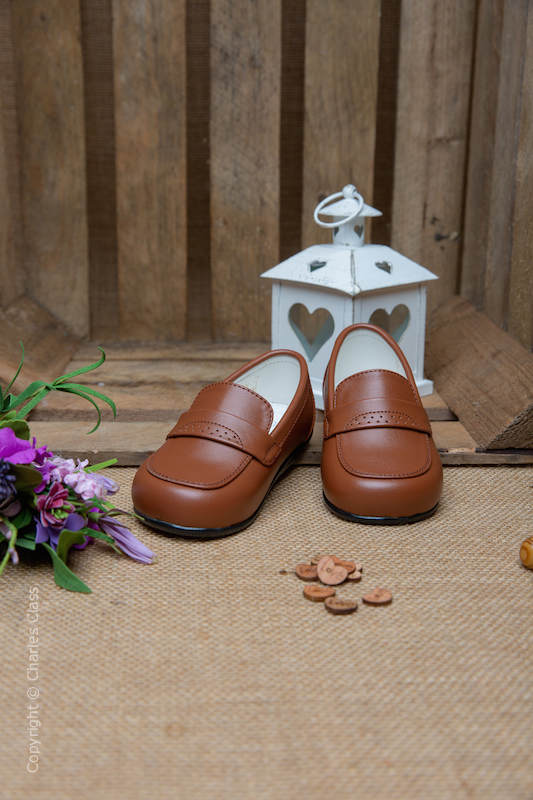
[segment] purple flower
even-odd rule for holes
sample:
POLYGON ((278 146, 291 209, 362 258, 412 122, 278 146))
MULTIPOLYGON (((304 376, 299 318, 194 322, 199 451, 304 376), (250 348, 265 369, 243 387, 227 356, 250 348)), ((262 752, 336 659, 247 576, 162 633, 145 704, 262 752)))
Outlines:
MULTIPOLYGON (((80 514, 74 513, 69 513, 61 522, 61 526, 44 526, 40 520, 36 520, 36 536, 35 540, 37 544, 48 542, 55 551, 57 548, 59 537, 63 529, 74 531, 78 531, 86 525, 85 519, 80 514)), ((78 549, 83 549, 88 543, 88 537, 86 537, 85 542, 78 545, 73 545, 78 549)))
POLYGON ((63 529, 68 512, 72 511, 73 507, 70 503, 66 502, 68 498, 68 490, 58 482, 54 482, 51 487, 48 493, 40 495, 37 499, 37 508, 40 513, 40 524, 44 527, 50 527, 56 529, 63 529))
POLYGON ((63 482, 77 493, 84 500, 89 500, 95 497, 103 500, 109 494, 115 493, 118 489, 118 484, 111 479, 97 473, 87 473, 83 468, 88 462, 79 462, 77 469, 64 477, 63 482))
POLYGON ((0 458, 12 464, 29 464, 34 460, 36 452, 34 447, 31 446, 28 441, 17 438, 12 429, 8 427, 0 428, 0 458))
POLYGON ((97 473, 87 473, 84 468, 88 463, 87 459, 76 464, 73 459, 64 459, 58 456, 54 456, 37 465, 43 477, 43 482, 35 489, 38 494, 51 481, 59 482, 70 488, 84 500, 89 500, 95 497, 104 500, 107 495, 115 493, 118 489, 118 484, 111 479, 97 473))
POLYGON ((16 489, 15 487, 16 477, 12 470, 12 465, 8 462, 0 458, 0 509, 5 516, 6 514, 5 509, 11 505, 16 495, 16 489))
POLYGON ((107 515, 99 518, 98 523, 99 528, 105 533, 113 538, 116 544, 125 554, 138 561, 145 563, 152 563, 155 554, 150 550, 135 537, 127 527, 118 522, 116 518, 107 515))

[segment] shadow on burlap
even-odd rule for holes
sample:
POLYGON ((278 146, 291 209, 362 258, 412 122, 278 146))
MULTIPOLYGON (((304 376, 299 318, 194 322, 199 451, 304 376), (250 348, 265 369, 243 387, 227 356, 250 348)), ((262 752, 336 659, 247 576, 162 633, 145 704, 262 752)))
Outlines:
MULTIPOLYGON (((533 728, 532 649, 533 573, 519 566, 520 540, 532 534, 531 507, 533 468, 446 468, 443 504, 434 519, 398 529, 355 525, 336 519, 322 506, 319 468, 299 467, 277 485, 253 526, 236 536, 212 542, 190 542, 158 535, 134 522, 133 529, 159 555, 156 565, 143 567, 98 545, 72 556, 72 566, 94 591, 92 595, 75 595, 55 587, 48 566, 9 568, 1 581, 3 677, 1 797, 92 800, 181 798, 186 800, 335 797, 524 799, 533 797, 531 750, 533 728), (337 594, 357 598, 378 584, 394 590, 392 607, 360 607, 352 617, 334 617, 302 597, 303 584, 292 574, 279 574, 321 551, 363 561, 363 582, 343 587, 337 594), (39 587, 39 680, 26 680, 28 626, 25 616, 31 586, 39 587), (36 683, 40 691, 40 758, 38 774, 28 775, 27 687, 36 683)), ((133 469, 114 469, 122 487, 119 499, 127 509, 133 469)))

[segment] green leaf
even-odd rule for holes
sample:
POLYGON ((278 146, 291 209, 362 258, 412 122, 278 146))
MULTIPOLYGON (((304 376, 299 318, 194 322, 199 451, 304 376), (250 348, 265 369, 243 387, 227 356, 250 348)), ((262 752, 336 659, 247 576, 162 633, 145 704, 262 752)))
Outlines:
POLYGON ((69 379, 96 369, 103 364, 106 358, 105 352, 102 348, 98 346, 98 348, 102 354, 99 360, 91 364, 61 376, 54 381, 54 385, 55 384, 63 383, 69 379))
POLYGON ((46 382, 42 381, 33 381, 18 395, 12 395, 8 410, 13 410, 25 402, 37 392, 42 389, 43 386, 47 386, 46 382))
POLYGON ((43 480, 40 472, 35 468, 29 465, 23 464, 13 465, 13 472, 16 477, 16 486, 17 490, 32 488, 39 485, 43 480))
POLYGON ((50 556, 54 567, 54 580, 57 585, 68 590, 83 593, 92 593, 90 588, 68 568, 64 562, 52 548, 46 542, 41 545, 46 549, 50 556))
POLYGON ((26 417, 41 401, 51 390, 50 386, 45 385, 42 389, 35 394, 18 412, 18 416, 22 418, 26 417))
POLYGON ((85 540, 84 534, 80 531, 72 531, 64 528, 59 537, 57 549, 57 555, 62 561, 66 563, 70 548, 75 544, 82 544, 85 540))
POLYGON ((19 375, 24 363, 25 354, 24 349, 23 341, 19 341, 22 351, 22 355, 18 367, 14 376, 6 388, 6 394, 13 385, 19 375))
POLYGON ((36 545, 35 538, 31 538, 26 536, 19 536, 17 539, 17 547, 22 547, 33 551, 36 549, 36 545))
POLYGON ((64 391, 73 393, 81 397, 91 403, 94 407, 97 413, 97 421, 94 427, 88 432, 89 434, 95 431, 99 426, 101 422, 101 413, 99 408, 96 402, 87 394, 81 391, 74 391, 71 389, 61 387, 57 387, 59 391, 64 391))
POLYGON ((27 507, 23 507, 16 516, 11 519, 17 530, 20 530, 28 525, 32 520, 32 513, 27 507))
POLYGON ((0 422, 0 428, 4 428, 8 427, 12 429, 16 436, 21 439, 29 440, 30 436, 30 431, 28 423, 24 420, 20 419, 5 419, 0 422))
POLYGON ((118 458, 113 458, 106 461, 101 462, 96 464, 85 467, 85 472, 88 473, 99 471, 114 465, 118 462, 118 458))

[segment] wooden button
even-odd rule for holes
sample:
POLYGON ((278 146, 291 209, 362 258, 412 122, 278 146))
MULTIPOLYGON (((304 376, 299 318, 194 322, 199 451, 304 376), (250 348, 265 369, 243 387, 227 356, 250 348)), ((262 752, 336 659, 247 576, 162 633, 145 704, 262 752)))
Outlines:
POLYGON ((312 581, 317 580, 317 567, 314 565, 302 563, 295 566, 295 571, 296 575, 302 580, 307 581, 312 581))
POLYGON ((330 587, 318 585, 315 584, 304 587, 303 594, 308 599, 315 602, 321 602, 334 596, 336 592, 336 590, 330 587))
POLYGON ((389 590, 382 588, 375 588, 374 590, 366 595, 362 597, 363 602, 367 604, 376 606, 388 604, 392 602, 392 594, 389 590))
POLYGON ((325 556, 317 563, 317 571, 319 580, 326 585, 337 585, 343 583, 346 579, 348 573, 345 567, 335 564, 333 557, 325 556))
POLYGON ((336 597, 328 597, 325 602, 325 606, 328 611, 333 614, 349 614, 355 612, 357 608, 357 601, 344 599, 336 597))
POLYGON ((349 581, 357 582, 361 580, 363 574, 359 571, 355 570, 354 571, 348 574, 347 579, 349 581))
POLYGON ((318 564, 320 560, 327 557, 335 559, 336 557, 334 556, 322 554, 317 554, 319 555, 316 555, 312 558, 310 563, 314 565, 318 564))
POLYGON ((342 566, 347 570, 348 574, 352 573, 356 569, 356 565, 354 561, 349 561, 337 558, 336 556, 332 556, 335 564, 342 566))

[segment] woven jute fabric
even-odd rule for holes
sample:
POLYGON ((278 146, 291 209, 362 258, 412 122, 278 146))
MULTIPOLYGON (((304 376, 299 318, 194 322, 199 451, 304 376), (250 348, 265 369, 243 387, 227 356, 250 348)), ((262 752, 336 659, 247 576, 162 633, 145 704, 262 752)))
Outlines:
MULTIPOLYGON (((9 567, 1 580, 2 714, 0 797, 64 800, 166 799, 201 800, 275 798, 494 798, 498 800, 533 797, 533 691, 532 687, 533 573, 519 565, 520 540, 532 533, 533 468, 446 468, 443 502, 433 519, 401 528, 369 527, 338 520, 322 505, 319 469, 301 466, 287 475, 272 491, 255 523, 247 530, 227 539, 203 543, 159 535, 134 522, 133 531, 158 554, 157 564, 144 567, 97 544, 72 556, 71 566, 93 588, 93 595, 76 595, 55 587, 48 565, 9 567), (355 599, 376 586, 390 587, 395 597, 391 607, 360 607, 354 615, 334 618, 322 605, 302 598, 303 585, 293 573, 279 574, 321 552, 356 558, 365 564, 362 583, 343 586, 337 594, 355 599), (38 587, 39 678, 28 677, 28 603, 31 587, 38 587), (39 772, 28 774, 28 689, 39 689, 39 772)), ((122 484, 118 502, 129 510, 132 469, 114 469, 112 474, 122 484)))

